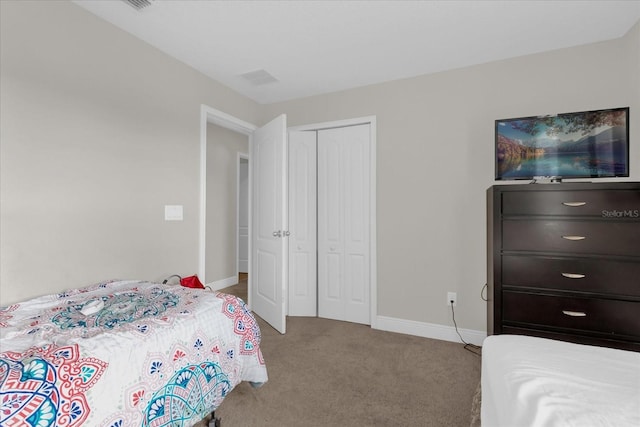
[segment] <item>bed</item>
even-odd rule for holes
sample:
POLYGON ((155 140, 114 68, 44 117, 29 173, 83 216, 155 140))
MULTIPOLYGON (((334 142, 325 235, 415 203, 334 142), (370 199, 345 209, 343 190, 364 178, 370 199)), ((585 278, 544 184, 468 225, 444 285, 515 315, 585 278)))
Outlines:
POLYGON ((609 348, 583 345, 535 337, 515 335, 493 335, 484 340, 482 352, 482 382, 481 423, 482 427, 505 426, 512 427, 525 426, 640 426, 640 353, 609 348))
POLYGON ((93 426, 116 427, 143 426, 192 426, 213 412, 237 384, 246 381, 257 387, 268 381, 267 372, 260 348, 260 329, 255 319, 242 300, 227 294, 178 286, 137 281, 109 281, 0 308, 0 426, 93 426))

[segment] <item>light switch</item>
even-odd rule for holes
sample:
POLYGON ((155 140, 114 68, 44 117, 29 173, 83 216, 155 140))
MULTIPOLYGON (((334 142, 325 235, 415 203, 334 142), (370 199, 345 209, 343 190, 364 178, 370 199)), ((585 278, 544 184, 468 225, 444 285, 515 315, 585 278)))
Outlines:
POLYGON ((165 220, 168 221, 182 221, 183 219, 183 206, 181 205, 165 205, 165 220))

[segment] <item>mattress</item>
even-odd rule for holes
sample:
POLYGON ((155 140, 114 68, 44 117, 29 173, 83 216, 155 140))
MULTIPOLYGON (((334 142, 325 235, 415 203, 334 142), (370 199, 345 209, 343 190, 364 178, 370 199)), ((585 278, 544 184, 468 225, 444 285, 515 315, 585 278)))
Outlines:
POLYGON ((640 353, 609 348, 590 346, 534 337, 513 335, 494 335, 484 339, 482 355, 482 389, 481 422, 483 427, 502 426, 506 427, 533 426, 640 426, 640 353))
POLYGON ((0 308, 0 426, 98 426, 113 427, 136 426, 191 426, 215 409, 238 383, 246 381, 258 386, 267 381, 267 372, 260 348, 261 333, 255 319, 242 300, 223 293, 136 281, 109 281, 0 308))

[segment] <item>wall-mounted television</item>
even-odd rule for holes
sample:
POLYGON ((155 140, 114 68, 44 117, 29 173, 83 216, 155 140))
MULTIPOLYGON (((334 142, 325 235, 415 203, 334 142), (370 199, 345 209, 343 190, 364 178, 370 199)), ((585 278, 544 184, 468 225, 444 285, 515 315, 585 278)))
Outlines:
POLYGON ((629 177, 629 107, 617 108, 539 116, 495 120, 495 180, 545 180, 559 181, 563 179, 580 178, 629 177))

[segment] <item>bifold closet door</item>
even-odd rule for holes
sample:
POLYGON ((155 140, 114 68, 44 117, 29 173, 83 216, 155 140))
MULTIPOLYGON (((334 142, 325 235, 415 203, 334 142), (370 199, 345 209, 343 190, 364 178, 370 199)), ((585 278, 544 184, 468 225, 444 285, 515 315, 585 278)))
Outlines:
POLYGON ((317 215, 316 170, 316 145, 317 131, 289 131, 289 258, 288 315, 293 316, 317 316, 317 230, 316 219, 317 215))
POLYGON ((318 316, 322 317, 359 323, 370 324, 370 207, 370 124, 365 124, 317 131, 317 169, 318 276, 318 316))

